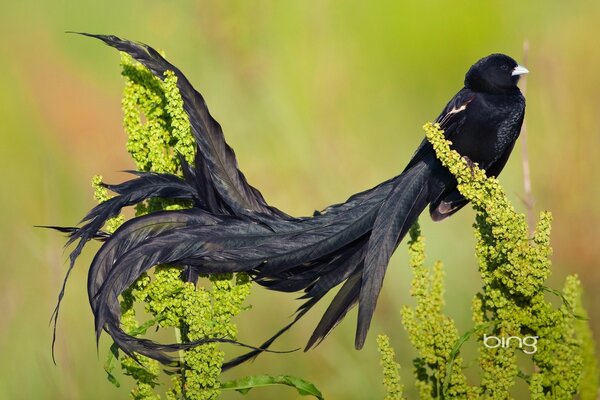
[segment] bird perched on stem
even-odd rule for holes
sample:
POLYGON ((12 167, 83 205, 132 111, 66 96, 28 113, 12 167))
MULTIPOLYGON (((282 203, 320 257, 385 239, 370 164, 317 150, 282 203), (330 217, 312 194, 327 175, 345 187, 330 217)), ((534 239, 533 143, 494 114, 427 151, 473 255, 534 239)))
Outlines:
MULTIPOLYGON (((355 342, 357 350, 363 347, 391 255, 427 205, 433 221, 444 220, 469 202, 458 192, 456 178, 438 161, 430 143, 425 139, 399 175, 309 217, 293 217, 268 204, 257 189, 250 185, 238 167, 234 152, 226 143, 220 125, 211 116, 204 100, 182 73, 151 47, 112 36, 84 34, 96 38, 133 57, 162 80, 167 70, 175 74, 197 148, 193 166, 181 159, 184 177, 163 173, 137 173, 138 177, 118 185, 106 185, 116 196, 96 206, 86 215, 80 228, 61 228, 70 234, 69 243, 78 242, 71 255, 71 268, 86 242, 93 238, 105 240, 89 268, 88 287, 89 299, 94 315, 97 336, 104 329, 126 354, 139 353, 166 363, 174 359, 166 353, 195 346, 206 341, 175 344, 163 344, 130 336, 120 328, 120 308, 118 298, 141 274, 160 263, 184 268, 196 275, 235 272, 246 272, 259 284, 273 290, 287 292, 302 291, 305 301, 298 309, 295 319, 258 348, 225 364, 224 368, 232 367, 262 352, 334 287, 341 286, 308 341, 306 350, 318 344, 345 316, 352 307, 358 304, 358 318, 355 342), (108 219, 117 215, 121 209, 154 197, 191 200, 193 207, 185 210, 156 212, 129 220, 108 237, 100 230, 108 219)), ((505 54, 492 54, 476 62, 466 73, 463 87, 448 103, 436 120, 456 151, 492 176, 497 176, 505 165, 520 131, 524 116, 525 101, 517 85, 520 75, 529 72, 505 54)))

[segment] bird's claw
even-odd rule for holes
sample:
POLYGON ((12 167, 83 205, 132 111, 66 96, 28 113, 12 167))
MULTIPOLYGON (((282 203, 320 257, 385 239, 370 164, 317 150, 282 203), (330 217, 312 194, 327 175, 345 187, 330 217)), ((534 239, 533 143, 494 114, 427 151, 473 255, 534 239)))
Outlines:
POLYGON ((463 156, 463 158, 466 162, 469 168, 473 179, 475 176, 474 170, 477 164, 472 161, 469 157, 465 156, 463 156))

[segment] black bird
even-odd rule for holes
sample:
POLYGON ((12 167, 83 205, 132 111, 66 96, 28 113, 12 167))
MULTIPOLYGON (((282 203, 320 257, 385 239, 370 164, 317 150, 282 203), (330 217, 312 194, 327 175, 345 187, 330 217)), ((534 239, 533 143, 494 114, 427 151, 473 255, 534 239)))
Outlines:
MULTIPOLYGON (((197 146, 194 166, 181 160, 185 178, 167 174, 137 172, 137 178, 118 185, 107 185, 117 196, 93 208, 86 216, 82 228, 62 228, 71 234, 68 243, 80 240, 71 255, 70 270, 86 242, 93 238, 104 240, 89 269, 88 286, 89 299, 95 318, 96 333, 108 332, 120 348, 130 355, 136 352, 167 363, 173 360, 166 352, 191 347, 199 343, 168 345, 128 336, 121 328, 118 297, 145 271, 158 264, 176 265, 196 275, 247 271, 257 283, 273 290, 287 292, 303 291, 304 304, 299 307, 295 319, 256 350, 227 363, 224 368, 236 365, 258 354, 289 328, 330 290, 342 284, 307 343, 306 350, 320 343, 355 304, 359 305, 355 347, 359 349, 363 347, 390 257, 411 226, 428 204, 432 219, 438 221, 453 214, 469 202, 458 192, 456 179, 438 161, 430 143, 425 138, 401 174, 310 217, 295 218, 267 204, 259 191, 250 185, 238 169, 234 152, 226 143, 220 126, 210 115, 204 100, 181 72, 151 47, 112 36, 84 34, 101 40, 113 47, 130 55, 162 80, 167 69, 175 73, 197 146), (187 199, 194 203, 193 208, 183 211, 164 211, 130 219, 108 238, 100 230, 107 219, 118 214, 121 209, 152 197, 187 199)), ((520 131, 524 116, 525 101, 517 85, 520 76, 529 71, 504 54, 492 54, 476 62, 467 72, 463 87, 449 102, 436 120, 462 156, 486 170, 488 175, 497 176, 505 165, 520 131)))

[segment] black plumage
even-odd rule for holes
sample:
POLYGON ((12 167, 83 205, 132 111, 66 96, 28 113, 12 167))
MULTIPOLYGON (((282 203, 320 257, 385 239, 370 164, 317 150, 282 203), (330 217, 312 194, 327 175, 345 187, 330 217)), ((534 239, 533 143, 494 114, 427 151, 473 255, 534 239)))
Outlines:
MULTIPOLYGON (((168 174, 139 173, 137 178, 116 186, 106 186, 118 195, 97 206, 85 216, 81 229, 65 228, 70 235, 69 243, 79 240, 71 257, 71 267, 86 242, 93 238, 105 240, 89 268, 88 289, 97 335, 103 330, 109 333, 119 347, 129 354, 136 352, 166 362, 172 359, 167 353, 199 344, 195 343, 167 345, 129 336, 121 330, 118 296, 145 271, 158 264, 168 264, 188 269, 197 275, 230 272, 247 272, 260 284, 272 290, 288 292, 304 291, 305 303, 300 306, 294 320, 257 349, 226 364, 225 368, 239 364, 265 349, 333 288, 342 285, 307 343, 306 349, 318 344, 344 317, 355 304, 359 306, 355 346, 360 349, 364 344, 390 257, 411 226, 428 204, 433 220, 441 220, 451 215, 468 203, 456 188, 456 180, 438 161, 429 142, 423 141, 401 174, 373 188, 352 196, 345 202, 331 206, 311 217, 295 218, 267 204, 259 191, 250 185, 238 169, 234 152, 226 143, 220 126, 211 116, 203 99, 180 71, 149 46, 111 36, 86 34, 129 54, 160 78, 168 69, 175 73, 197 146, 194 165, 188 165, 183 161, 184 179, 168 174), (130 219, 109 237, 99 231, 104 222, 125 207, 153 197, 187 199, 195 205, 186 211, 165 211, 130 219)), ((459 153, 495 176, 502 170, 519 134, 524 115, 525 101, 517 86, 519 76, 527 71, 506 55, 494 54, 477 61, 466 74, 464 87, 450 101, 436 120, 459 153)))

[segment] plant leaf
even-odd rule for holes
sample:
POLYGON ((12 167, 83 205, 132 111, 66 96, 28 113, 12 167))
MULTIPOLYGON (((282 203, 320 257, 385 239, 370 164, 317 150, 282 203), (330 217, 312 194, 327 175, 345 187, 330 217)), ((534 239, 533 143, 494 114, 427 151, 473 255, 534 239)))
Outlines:
POLYGON ((110 352, 109 353, 105 364, 104 365, 104 369, 107 374, 108 381, 118 388, 120 387, 120 383, 117 379, 112 372, 115 366, 113 362, 116 359, 118 359, 119 353, 118 347, 113 343, 110 348, 110 352))
POLYGON ((442 398, 447 391, 449 383, 449 380, 454 362, 459 353, 462 346, 472 335, 483 330, 496 323, 497 321, 494 320, 483 323, 477 325, 468 331, 458 338, 450 354, 450 359, 447 365, 445 378, 443 382, 442 389, 442 398))
POLYGON ((159 317, 146 321, 145 323, 134 329, 128 332, 128 334, 132 336, 136 336, 144 334, 146 334, 147 330, 151 327, 165 319, 165 317, 163 317, 159 316, 159 317))
POLYGON ((307 396, 313 396, 320 400, 324 399, 320 391, 310 382, 300 378, 286 375, 273 376, 267 375, 258 375, 254 376, 249 376, 234 380, 222 382, 220 388, 223 390, 235 390, 245 395, 251 388, 275 385, 285 385, 293 387, 297 390, 300 395, 307 396))

